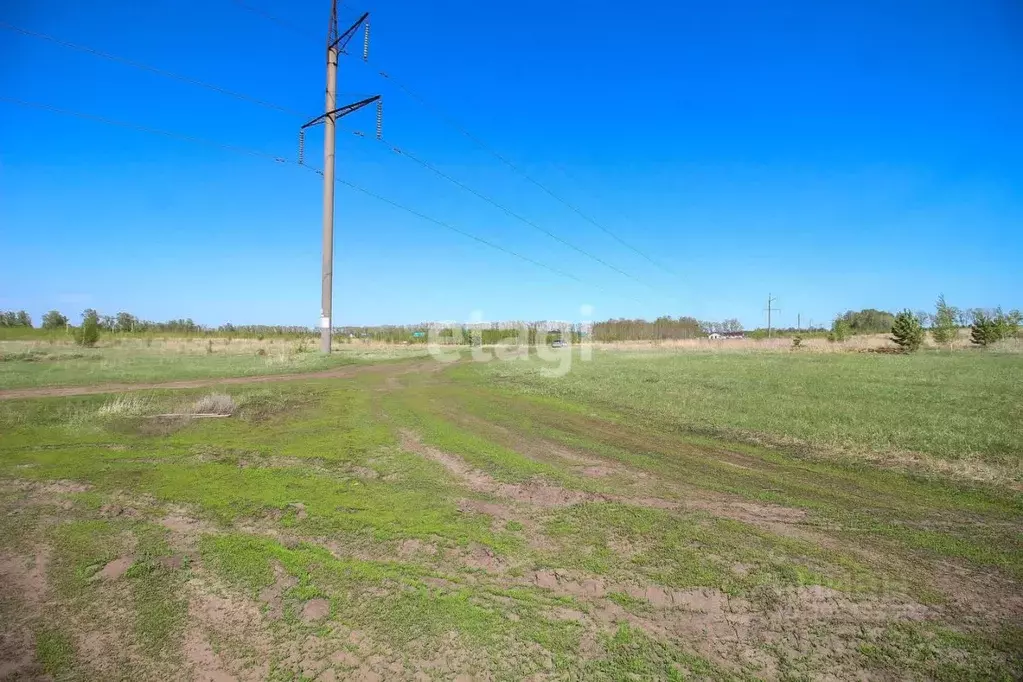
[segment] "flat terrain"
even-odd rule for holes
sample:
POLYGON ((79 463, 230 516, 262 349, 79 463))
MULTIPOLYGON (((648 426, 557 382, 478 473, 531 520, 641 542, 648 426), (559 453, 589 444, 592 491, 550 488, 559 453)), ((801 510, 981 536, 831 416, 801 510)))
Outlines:
POLYGON ((108 334, 96 348, 81 348, 64 339, 54 343, 43 341, 0 341, 0 389, 93 385, 107 383, 143 383, 325 371, 337 367, 362 362, 405 358, 426 354, 424 349, 378 344, 338 344, 333 355, 327 356, 318 353, 318 339, 299 341, 278 338, 265 340, 189 337, 148 340, 130 337, 123 339, 108 334))
MULTIPOLYGON (((916 356, 771 352, 718 354, 600 353, 558 378, 539 359, 447 365, 415 358, 331 378, 0 401, 0 679, 395 680, 873 679, 1010 680, 1023 677, 1023 506, 1018 465, 1023 450, 1023 360, 1016 354, 930 352, 916 356)), ((56 371, 52 384, 75 384, 56 371)), ((189 378, 167 371, 162 380, 189 378)))

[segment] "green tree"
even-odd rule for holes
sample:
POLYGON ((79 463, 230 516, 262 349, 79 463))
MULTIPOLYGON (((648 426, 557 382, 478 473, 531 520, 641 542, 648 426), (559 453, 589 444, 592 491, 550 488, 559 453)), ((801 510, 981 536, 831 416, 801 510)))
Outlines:
POLYGON ((894 322, 894 315, 890 312, 873 309, 864 309, 859 311, 848 311, 837 318, 845 322, 848 334, 875 333, 887 332, 894 322))
POLYGON ((92 347, 98 342, 100 334, 99 324, 100 320, 99 315, 94 309, 88 309, 82 313, 82 325, 75 331, 75 340, 79 345, 87 347, 92 347))
POLYGON ((52 310, 43 315, 42 321, 42 329, 62 329, 66 328, 69 319, 57 310, 52 310))
POLYGON ((998 326, 994 318, 979 310, 973 312, 973 323, 971 327, 971 342, 976 345, 982 346, 986 346, 998 340, 999 336, 999 331, 998 326))
POLYGON ((914 313, 907 309, 895 316, 891 331, 892 335, 891 340, 898 344, 904 352, 912 352, 917 350, 923 342, 924 331, 919 319, 914 313))
POLYGON ((130 332, 134 331, 139 319, 127 312, 118 312, 114 325, 118 332, 130 332))
POLYGON ((851 311, 844 316, 836 318, 833 322, 831 330, 827 337, 830 342, 839 342, 843 341, 851 335, 852 329, 848 317, 851 313, 851 311))
POLYGON ((1009 338, 1014 338, 1018 336, 1020 325, 1023 320, 1023 314, 1018 310, 1014 310, 1003 314, 1000 308, 996 312, 995 322, 998 327, 1000 339, 1009 338))
POLYGON ((0 311, 0 327, 25 327, 32 328, 32 323, 31 318, 25 310, 18 311, 0 311))
POLYGON ((931 334, 936 343, 949 345, 950 351, 958 332, 958 322, 960 314, 958 309, 947 304, 945 298, 942 293, 936 301, 936 311, 931 320, 931 334))

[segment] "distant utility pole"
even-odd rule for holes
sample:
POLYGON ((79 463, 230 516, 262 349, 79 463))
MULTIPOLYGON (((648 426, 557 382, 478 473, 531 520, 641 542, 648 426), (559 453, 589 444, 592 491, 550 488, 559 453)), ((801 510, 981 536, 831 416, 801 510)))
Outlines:
POLYGON ((772 311, 780 312, 780 309, 773 308, 772 305, 777 299, 772 297, 770 293, 769 293, 767 301, 767 307, 766 307, 768 327, 768 338, 771 338, 772 332, 772 311))
POLYGON ((327 38, 326 81, 325 113, 301 126, 299 136, 299 164, 303 164, 304 140, 305 128, 324 123, 323 214, 321 305, 321 352, 329 354, 331 350, 332 320, 333 252, 336 120, 373 102, 377 102, 377 138, 381 138, 382 106, 380 95, 340 107, 336 107, 338 57, 361 25, 365 24, 363 59, 368 59, 369 34, 368 12, 364 14, 343 33, 338 33, 337 16, 337 0, 332 0, 330 24, 327 38))
POLYGON ((797 331, 801 331, 801 313, 797 313, 797 331))

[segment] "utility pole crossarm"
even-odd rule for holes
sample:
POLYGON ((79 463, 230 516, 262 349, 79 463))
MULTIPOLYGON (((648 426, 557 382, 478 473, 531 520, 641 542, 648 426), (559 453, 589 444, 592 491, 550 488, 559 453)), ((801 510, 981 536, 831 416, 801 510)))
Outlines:
POLYGON ((369 13, 367 12, 361 16, 345 31, 331 41, 328 41, 328 49, 336 48, 339 52, 343 52, 348 43, 363 22, 369 17, 369 13))
POLYGON ((300 128, 304 129, 322 123, 330 116, 335 120, 343 117, 368 105, 381 99, 381 95, 376 95, 366 99, 340 107, 320 115, 304 124, 300 128))

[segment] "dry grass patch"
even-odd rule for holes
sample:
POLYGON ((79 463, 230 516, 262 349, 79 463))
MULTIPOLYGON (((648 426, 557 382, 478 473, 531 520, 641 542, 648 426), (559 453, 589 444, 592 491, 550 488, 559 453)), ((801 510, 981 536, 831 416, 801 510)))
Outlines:
POLYGON ((135 417, 142 416, 150 412, 152 407, 152 402, 150 398, 146 396, 137 394, 129 394, 116 397, 103 404, 97 411, 97 415, 101 417, 111 418, 120 417, 135 417))
POLYGON ((225 393, 210 393, 201 397, 194 402, 191 407, 191 413, 197 415, 207 414, 210 415, 231 415, 236 411, 237 406, 231 396, 225 393))

